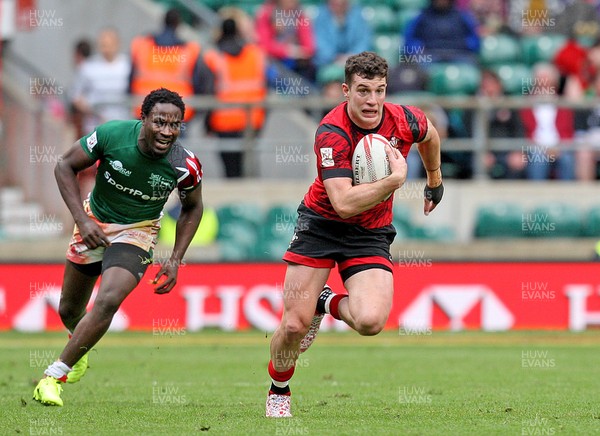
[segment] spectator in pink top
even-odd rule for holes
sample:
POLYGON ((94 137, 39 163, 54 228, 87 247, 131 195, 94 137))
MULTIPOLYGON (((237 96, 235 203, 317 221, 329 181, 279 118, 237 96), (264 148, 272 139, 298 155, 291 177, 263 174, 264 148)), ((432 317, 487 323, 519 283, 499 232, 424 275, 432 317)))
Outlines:
MULTIPOLYGON (((299 0, 267 0, 261 7, 257 13, 256 20, 256 28, 258 43, 272 59, 280 61, 289 68, 310 81, 314 83, 316 71, 313 61, 313 57, 315 53, 315 42, 310 20, 304 13, 299 4, 299 0)), ((278 78, 271 76, 271 83, 278 78)))

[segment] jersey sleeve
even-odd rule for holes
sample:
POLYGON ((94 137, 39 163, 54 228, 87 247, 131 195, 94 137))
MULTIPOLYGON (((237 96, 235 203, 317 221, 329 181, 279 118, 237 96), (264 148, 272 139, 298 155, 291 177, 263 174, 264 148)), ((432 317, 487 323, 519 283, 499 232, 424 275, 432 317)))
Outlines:
POLYGON ((183 149, 185 153, 184 158, 175 167, 177 174, 177 186, 180 191, 190 191, 199 186, 202 180, 203 173, 202 170, 202 166, 198 158, 190 151, 186 149, 183 149))
POLYGON ((100 159, 103 155, 104 147, 105 146, 108 132, 108 128, 104 125, 100 125, 92 132, 82 137, 79 141, 82 148, 90 158, 96 160, 100 159))
POLYGON ((339 127, 331 124, 322 124, 317 130, 315 137, 315 151, 317 159, 317 167, 323 180, 336 177, 347 177, 352 178, 351 153, 351 142, 349 137, 345 131, 339 127))
POLYGON ((404 117, 406 121, 408 128, 412 135, 412 143, 418 143, 423 141, 427 134, 428 129, 428 125, 427 118, 424 112, 420 109, 416 107, 412 106, 401 106, 404 113, 404 117))

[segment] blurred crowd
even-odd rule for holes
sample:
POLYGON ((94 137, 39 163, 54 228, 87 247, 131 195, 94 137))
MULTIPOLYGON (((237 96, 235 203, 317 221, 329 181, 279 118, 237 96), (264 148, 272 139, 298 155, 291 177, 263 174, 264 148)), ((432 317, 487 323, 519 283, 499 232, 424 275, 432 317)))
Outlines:
MULTIPOLYGON (((593 109, 575 109, 559 106, 550 96, 559 96, 576 101, 600 96, 600 0, 388 0, 380 2, 353 0, 268 0, 252 2, 240 0, 215 9, 221 19, 210 44, 184 40, 178 34, 183 12, 172 8, 165 14, 162 29, 135 38, 126 48, 122 45, 117 28, 105 28, 91 41, 79 40, 74 50, 76 73, 70 92, 71 116, 79 137, 106 120, 139 117, 139 108, 133 113, 122 104, 127 98, 141 98, 160 85, 178 91, 183 96, 214 95, 223 105, 201 115, 186 110, 186 121, 201 117, 206 134, 216 137, 223 146, 221 157, 226 177, 241 177, 245 174, 241 141, 260 136, 268 114, 262 109, 247 110, 226 105, 233 102, 257 103, 270 93, 300 98, 317 93, 338 102, 342 99, 343 65, 349 55, 373 49, 389 61, 388 95, 400 98, 409 94, 437 94, 432 83, 439 65, 458 65, 477 71, 474 87, 460 92, 494 100, 509 95, 531 98, 531 106, 521 109, 494 109, 488 113, 488 137, 522 139, 518 147, 488 153, 484 166, 492 179, 569 180, 600 180, 600 105, 593 109), (541 40, 554 46, 538 48, 546 54, 527 61, 527 77, 520 77, 520 87, 510 89, 495 58, 503 57, 503 47, 489 48, 490 41, 537 44, 541 40)), ((472 110, 443 108, 432 102, 422 107, 445 138, 472 138, 476 115, 472 110)), ((443 170, 446 178, 468 179, 473 176, 473 155, 471 151, 443 153, 443 170)), ((410 177, 422 177, 421 167, 409 163, 410 177)))

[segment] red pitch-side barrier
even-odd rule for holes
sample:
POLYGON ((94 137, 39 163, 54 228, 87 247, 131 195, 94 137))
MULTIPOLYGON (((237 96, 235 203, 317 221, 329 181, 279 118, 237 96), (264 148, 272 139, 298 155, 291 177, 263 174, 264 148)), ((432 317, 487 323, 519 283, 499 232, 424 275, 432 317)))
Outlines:
MULTIPOLYGON (((600 324, 600 282, 599 265, 593 263, 441 263, 412 258, 395 264, 395 294, 393 307, 386 328, 399 330, 401 334, 426 334, 433 330, 481 329, 487 331, 500 331, 514 329, 541 329, 582 330, 600 324)), ((178 334, 212 328, 230 331, 254 328, 270 332, 276 328, 282 311, 282 286, 285 269, 284 263, 263 264, 249 263, 245 264, 185 264, 180 267, 178 285, 169 295, 154 295, 148 282, 158 269, 158 265, 152 265, 139 286, 127 299, 111 324, 111 330, 152 330, 158 334, 178 334)), ((0 269, 0 330, 14 330, 31 332, 63 329, 57 313, 63 269, 63 265, 29 264, 1 264, 0 269)), ((342 330, 347 326, 326 316, 323 328, 342 330)), ((343 289, 336 271, 331 274, 329 284, 337 291, 343 289)), ((297 299, 305 296, 302 289, 290 289, 297 299)))

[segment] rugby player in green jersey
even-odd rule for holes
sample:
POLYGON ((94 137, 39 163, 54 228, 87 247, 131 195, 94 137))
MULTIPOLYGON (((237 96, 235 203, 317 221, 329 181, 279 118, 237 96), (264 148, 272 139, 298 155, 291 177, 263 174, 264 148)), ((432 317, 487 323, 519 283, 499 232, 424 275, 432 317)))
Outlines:
POLYGON ((54 170, 60 192, 75 221, 75 228, 68 250, 58 314, 71 335, 68 342, 57 361, 48 366, 34 392, 34 399, 46 405, 62 406, 62 382, 78 382, 88 367, 88 352, 103 336, 124 299, 136 288, 152 259, 163 208, 171 192, 177 187, 182 207, 176 228, 176 237, 171 257, 162 266, 153 280, 155 294, 169 293, 176 284, 179 265, 199 225, 203 211, 201 188, 202 172, 200 161, 177 141, 185 111, 185 106, 180 94, 161 88, 147 95, 142 105, 141 120, 107 122, 79 140, 65 153, 54 170), (98 165, 95 187, 86 201, 81 205, 77 173, 95 164, 98 165), (99 275, 102 279, 92 310, 86 313, 86 308, 99 275))

